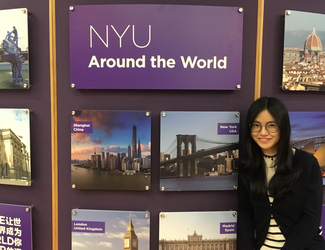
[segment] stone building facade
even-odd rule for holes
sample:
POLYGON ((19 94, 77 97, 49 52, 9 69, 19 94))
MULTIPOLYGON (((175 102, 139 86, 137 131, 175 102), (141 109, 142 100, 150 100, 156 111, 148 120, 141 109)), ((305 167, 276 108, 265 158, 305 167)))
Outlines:
POLYGON ((31 174, 30 165, 30 157, 25 145, 15 133, 10 129, 0 129, 0 178, 5 179, 18 179, 16 180, 25 179, 30 179, 30 172, 31 174))
POLYGON ((186 240, 159 240, 159 250, 236 250, 236 239, 234 238, 212 239, 203 239, 203 235, 198 235, 195 231, 193 235, 188 235, 188 239, 186 240))

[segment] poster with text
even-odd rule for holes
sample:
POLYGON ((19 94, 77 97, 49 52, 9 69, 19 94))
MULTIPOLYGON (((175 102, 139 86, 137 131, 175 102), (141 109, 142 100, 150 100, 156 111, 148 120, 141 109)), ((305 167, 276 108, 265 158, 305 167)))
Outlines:
POLYGON ((325 91, 325 76, 324 72, 325 68, 325 59, 323 45, 325 41, 325 28, 323 24, 325 21, 325 14, 320 14, 307 12, 287 10, 285 14, 284 48, 283 57, 283 70, 282 87, 284 90, 295 91, 325 91))
POLYGON ((0 204, 0 250, 32 250, 32 223, 31 206, 27 206, 6 204, 0 204))
POLYGON ((69 14, 70 48, 70 73, 71 87, 78 89, 177 89, 236 90, 241 88, 243 20, 243 8, 237 7, 143 4, 129 4, 127 5, 79 5, 71 6, 69 14))
POLYGON ((325 185, 325 125, 325 112, 289 112, 291 127, 291 146, 295 148, 303 150, 313 155, 318 160, 321 170, 323 177, 323 182, 325 185))
POLYGON ((160 153, 160 191, 184 191, 225 190, 232 190, 237 188, 239 145, 239 112, 218 112, 162 111, 161 116, 160 153))
POLYGON ((159 250, 174 249, 184 250, 187 249, 236 249, 237 239, 237 211, 221 211, 219 212, 161 212, 159 222, 159 250))
POLYGON ((0 10, 0 38, 2 42, 0 46, 0 89, 25 89, 29 88, 29 55, 28 32, 28 12, 26 8, 16 9, 0 10))
POLYGON ((151 117, 149 111, 123 111, 101 110, 78 110, 73 112, 71 120, 71 180, 73 188, 82 189, 130 190, 150 190, 151 158, 151 117))
POLYGON ((0 109, 0 180, 0 184, 27 186, 31 186, 31 158, 30 125, 30 113, 28 109, 0 109))
POLYGON ((75 209, 72 210, 71 227, 72 236, 71 237, 72 241, 71 250, 81 250, 88 249, 105 250, 107 249, 114 250, 132 249, 137 250, 149 250, 150 234, 150 216, 149 212, 123 211, 75 209))

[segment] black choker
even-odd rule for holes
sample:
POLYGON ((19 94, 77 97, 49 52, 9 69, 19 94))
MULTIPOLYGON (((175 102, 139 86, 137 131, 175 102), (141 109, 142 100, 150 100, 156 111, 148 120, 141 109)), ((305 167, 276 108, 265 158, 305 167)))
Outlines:
POLYGON ((273 161, 277 156, 277 154, 276 154, 272 156, 265 155, 263 152, 262 154, 264 158, 268 158, 272 160, 273 161))

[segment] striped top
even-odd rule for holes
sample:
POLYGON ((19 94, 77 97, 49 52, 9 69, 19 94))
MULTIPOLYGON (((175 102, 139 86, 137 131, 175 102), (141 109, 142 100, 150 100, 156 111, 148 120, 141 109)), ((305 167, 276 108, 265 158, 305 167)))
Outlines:
MULTIPOLYGON (((277 224, 276 220, 273 218, 273 214, 271 214, 270 223, 270 225, 263 246, 259 249, 262 250, 272 250, 281 249, 285 243, 285 238, 277 224)), ((268 186, 269 182, 275 173, 274 161, 269 158, 264 158, 266 166, 266 174, 267 184, 268 186)), ((272 206, 274 198, 270 196, 268 196, 270 202, 270 206, 272 206)), ((294 150, 293 148, 293 152, 294 154, 294 150)))

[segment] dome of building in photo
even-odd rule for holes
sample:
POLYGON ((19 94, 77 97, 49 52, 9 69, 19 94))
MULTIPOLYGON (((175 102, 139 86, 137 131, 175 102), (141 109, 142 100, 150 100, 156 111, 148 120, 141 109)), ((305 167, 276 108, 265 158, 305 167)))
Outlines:
POLYGON ((317 35, 314 27, 312 31, 312 32, 308 37, 305 42, 304 47, 304 54, 305 62, 319 62, 324 58, 322 52, 322 44, 320 39, 317 35))

